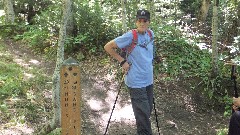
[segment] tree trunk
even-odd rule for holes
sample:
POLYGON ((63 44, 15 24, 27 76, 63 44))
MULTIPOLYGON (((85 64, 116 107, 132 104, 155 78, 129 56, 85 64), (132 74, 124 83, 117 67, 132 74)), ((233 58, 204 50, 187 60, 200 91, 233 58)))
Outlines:
POLYGON ((126 19, 126 6, 125 6, 127 1, 125 0, 121 0, 122 10, 122 29, 124 33, 127 32, 127 28, 126 19))
POLYGON ((61 112, 60 103, 60 69, 61 65, 64 60, 64 44, 66 36, 66 30, 69 18, 71 15, 71 10, 72 0, 63 0, 63 15, 62 20, 60 26, 59 36, 57 54, 57 58, 55 70, 53 76, 53 85, 52 89, 53 93, 53 104, 54 114, 53 121, 51 121, 55 124, 53 125, 60 126, 61 120, 61 115, 60 117, 61 112))
POLYGON ((63 14, 60 26, 59 35, 58 45, 57 54, 56 66, 54 72, 52 80, 53 82, 52 90, 53 94, 53 109, 54 115, 52 120, 51 123, 46 124, 37 134, 38 135, 48 134, 49 133, 55 129, 55 128, 60 127, 61 123, 61 117, 60 90, 60 68, 64 60, 64 44, 66 37, 66 32, 67 26, 69 19, 71 16, 72 0, 62 0, 63 6, 63 14))
POLYGON ((218 74, 218 47, 217 43, 218 37, 218 3, 217 5, 218 1, 219 0, 214 0, 213 12, 212 25, 212 77, 216 77, 218 74))
POLYGON ((149 7, 147 8, 151 14, 151 22, 155 22, 156 18, 155 17, 155 9, 156 11, 155 6, 154 0, 150 0, 147 5, 149 7))
POLYGON ((29 25, 33 25, 33 19, 36 14, 36 12, 35 12, 33 4, 35 4, 33 0, 32 2, 30 2, 28 3, 28 7, 27 11, 28 9, 27 17, 27 21, 29 25))
POLYGON ((14 24, 15 14, 13 9, 13 5, 12 0, 3 0, 4 9, 6 16, 5 21, 7 25, 11 25, 14 24))
MULTIPOLYGON (((69 17, 66 28, 66 35, 69 36, 73 36, 71 37, 77 36, 75 34, 77 33, 74 33, 77 28, 76 27, 75 21, 74 17, 73 10, 71 10, 69 14, 69 17)), ((71 6, 71 9, 75 9, 73 6, 73 3, 71 6)))
POLYGON ((211 4, 211 0, 202 0, 202 2, 199 14, 197 18, 198 22, 198 26, 201 31, 203 28, 202 24, 203 26, 205 24, 209 9, 209 8, 211 4))

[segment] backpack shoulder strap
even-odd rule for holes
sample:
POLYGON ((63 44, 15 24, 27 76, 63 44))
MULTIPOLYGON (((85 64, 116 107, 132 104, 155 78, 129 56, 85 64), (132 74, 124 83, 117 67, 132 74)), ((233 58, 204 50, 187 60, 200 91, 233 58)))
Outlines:
MULTIPOLYGON (((133 37, 132 42, 128 47, 124 48, 122 48, 122 52, 125 52, 120 56, 124 56, 126 58, 133 50, 136 46, 138 42, 138 40, 137 29, 133 29, 131 30, 132 32, 133 37)), ((147 30, 148 34, 150 38, 150 41, 154 40, 153 39, 152 33, 148 28, 147 30)))
POLYGON ((137 30, 135 29, 132 30, 133 38, 131 46, 133 46, 130 48, 134 49, 137 44, 138 40, 137 30))
POLYGON ((137 31, 136 29, 132 29, 132 33, 133 37, 131 45, 127 48, 127 54, 129 55, 133 50, 137 44, 138 40, 137 31))
POLYGON ((149 37, 150 35, 150 40, 153 40, 152 33, 148 28, 147 30, 149 37))

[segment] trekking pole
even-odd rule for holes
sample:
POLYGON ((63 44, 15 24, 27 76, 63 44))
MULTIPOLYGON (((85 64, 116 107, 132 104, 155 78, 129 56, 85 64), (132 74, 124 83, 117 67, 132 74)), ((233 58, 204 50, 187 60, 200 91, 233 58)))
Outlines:
POLYGON ((231 75, 231 79, 233 80, 234 84, 234 97, 237 98, 238 98, 237 86, 236 79, 237 78, 236 75, 236 65, 233 64, 232 66, 231 75))
MULTIPOLYGON (((237 64, 231 61, 229 61, 224 64, 226 65, 231 65, 231 80, 233 80, 234 84, 234 97, 237 98, 238 98, 237 86, 236 77, 237 79, 236 72, 236 68, 237 64)), ((232 107, 232 113, 236 112, 235 111, 232 107)), ((240 108, 236 109, 239 110, 240 110, 240 108)))
POLYGON ((115 108, 116 103, 121 90, 122 85, 124 81, 125 73, 122 78, 120 83, 121 83, 119 87, 119 88, 115 101, 111 112, 110 117, 108 121, 106 129, 104 135, 106 135, 106 133, 107 133, 110 122, 113 112, 115 108))
POLYGON ((159 135, 160 135, 160 131, 158 123, 158 118, 156 109, 155 98, 153 96, 153 102, 155 113, 155 118, 157 126, 158 132, 159 135))
MULTIPOLYGON (((237 98, 238 98, 237 86, 236 77, 237 79, 236 74, 236 65, 234 64, 232 64, 231 76, 231 80, 233 80, 234 84, 234 97, 237 98)), ((236 112, 234 111, 236 110, 232 109, 232 113, 236 112)), ((240 110, 240 108, 236 109, 239 110, 240 110)))

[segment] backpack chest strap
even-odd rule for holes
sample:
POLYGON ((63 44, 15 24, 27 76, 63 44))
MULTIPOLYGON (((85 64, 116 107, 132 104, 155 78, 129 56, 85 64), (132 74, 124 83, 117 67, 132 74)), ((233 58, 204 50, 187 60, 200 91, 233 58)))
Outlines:
MULTIPOLYGON (((132 29, 132 33, 133 37, 132 42, 128 47, 121 49, 125 52, 126 52, 127 57, 133 50, 136 46, 138 42, 138 37, 137 32, 138 34, 137 29, 132 29)), ((150 42, 151 41, 153 40, 151 31, 148 29, 147 28, 147 32, 150 38, 150 42)))

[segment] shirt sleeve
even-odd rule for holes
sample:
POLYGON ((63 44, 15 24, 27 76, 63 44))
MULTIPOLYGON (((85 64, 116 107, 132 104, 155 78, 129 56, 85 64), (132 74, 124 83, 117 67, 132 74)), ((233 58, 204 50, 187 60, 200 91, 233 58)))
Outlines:
POLYGON ((128 33, 123 34, 123 35, 116 38, 114 40, 118 47, 121 49, 126 47, 132 43, 133 36, 131 31, 126 32, 128 33))

